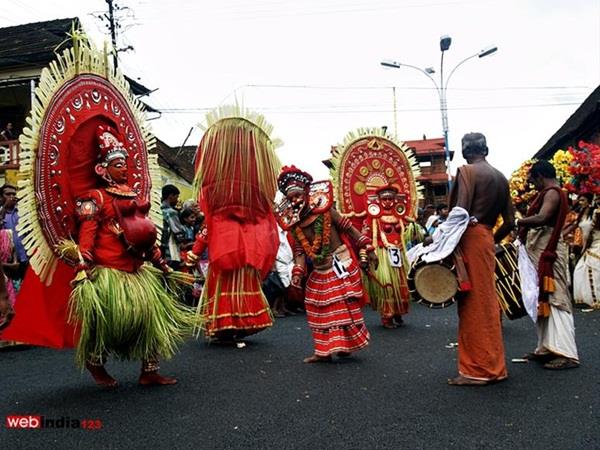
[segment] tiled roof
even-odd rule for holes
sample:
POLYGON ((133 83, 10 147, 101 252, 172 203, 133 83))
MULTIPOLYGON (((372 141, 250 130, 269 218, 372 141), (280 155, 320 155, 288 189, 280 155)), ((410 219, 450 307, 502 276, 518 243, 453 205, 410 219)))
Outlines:
MULTIPOLYGON (((24 24, 0 29, 0 71, 4 71, 19 69, 32 69, 45 67, 56 58, 55 51, 61 50, 71 45, 67 35, 71 30, 73 23, 80 24, 79 18, 58 19, 49 21, 24 24)), ((129 77, 125 76, 135 96, 149 94, 151 90, 129 77)))
POLYGON ((158 155, 158 161, 159 165, 175 173, 191 184, 193 183, 194 175, 194 157, 197 146, 171 147, 159 139, 157 139, 156 152, 158 155))
POLYGON ((533 157, 537 159, 550 159, 558 149, 566 150, 569 145, 577 144, 577 141, 589 139, 590 136, 596 132, 600 131, 600 86, 598 86, 546 143, 533 157))

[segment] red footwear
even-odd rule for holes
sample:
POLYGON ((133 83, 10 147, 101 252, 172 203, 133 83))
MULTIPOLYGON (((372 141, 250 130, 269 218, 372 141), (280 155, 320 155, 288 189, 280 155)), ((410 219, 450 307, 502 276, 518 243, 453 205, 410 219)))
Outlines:
POLYGON ((118 386, 118 381, 111 377, 108 373, 103 365, 94 365, 88 362, 87 361, 85 366, 92 376, 97 385, 105 387, 114 387, 118 386))
POLYGON ((159 374, 158 371, 154 371, 150 372, 141 372, 139 379, 139 385, 146 386, 174 385, 178 382, 176 378, 170 377, 166 377, 159 374))

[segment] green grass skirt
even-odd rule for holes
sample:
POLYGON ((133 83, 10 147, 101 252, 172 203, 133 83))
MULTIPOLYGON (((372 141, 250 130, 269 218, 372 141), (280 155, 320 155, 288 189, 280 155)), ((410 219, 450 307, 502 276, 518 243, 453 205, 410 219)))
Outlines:
POLYGON ((372 308, 381 313, 390 309, 397 310, 402 310, 402 299, 408 300, 408 294, 405 268, 408 267, 408 263, 403 253, 402 267, 398 268, 392 267, 389 261, 387 248, 379 247, 375 250, 379 260, 378 268, 375 269, 372 277, 366 277, 366 285, 368 290, 372 308), (405 291, 403 296, 403 286, 405 291))
POLYGON ((143 265, 137 272, 131 273, 110 268, 100 267, 93 269, 92 279, 86 279, 76 284, 72 292, 70 302, 70 321, 77 323, 80 328, 80 337, 76 353, 76 362, 83 367, 88 358, 99 358, 110 355, 115 356, 120 359, 132 359, 141 360, 158 357, 169 358, 176 353, 178 345, 182 343, 185 337, 191 335, 194 325, 194 312, 184 305, 180 304, 177 298, 180 293, 182 274, 175 272, 164 277, 161 271, 149 265, 143 265))

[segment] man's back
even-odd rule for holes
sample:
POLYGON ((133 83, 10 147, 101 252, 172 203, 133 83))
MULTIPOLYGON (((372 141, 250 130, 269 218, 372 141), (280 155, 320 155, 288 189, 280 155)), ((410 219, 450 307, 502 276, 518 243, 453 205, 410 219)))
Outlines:
POLYGON ((495 226, 498 217, 509 205, 510 201, 508 181, 502 173, 485 161, 480 161, 460 168, 459 174, 459 206, 465 207, 469 211, 470 215, 476 217, 479 222, 491 226, 495 226), (460 192, 464 187, 469 192, 466 196, 460 192), (461 198, 466 200, 460 202, 461 198))

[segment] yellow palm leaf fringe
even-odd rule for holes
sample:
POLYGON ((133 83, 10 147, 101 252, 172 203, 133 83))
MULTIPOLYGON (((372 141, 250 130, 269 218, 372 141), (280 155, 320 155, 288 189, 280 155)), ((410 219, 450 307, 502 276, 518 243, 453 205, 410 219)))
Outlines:
MULTIPOLYGON (((35 189, 35 171, 39 145, 40 133, 53 98, 64 85, 82 74, 90 74, 100 76, 112 84, 121 94, 126 101, 139 127, 148 152, 155 148, 156 141, 146 121, 146 116, 143 105, 132 93, 129 85, 120 70, 115 70, 109 60, 106 45, 103 51, 97 50, 82 31, 73 27, 70 36, 73 46, 56 55, 56 60, 43 70, 32 102, 31 112, 26 120, 27 124, 19 138, 20 143, 19 196, 19 206, 20 220, 17 229, 29 256, 31 265, 35 272, 45 284, 50 284, 57 262, 58 252, 50 246, 43 234, 35 189)), ((152 185, 159 186, 161 181, 156 155, 149 155, 148 160, 152 185)), ((158 192, 152 191, 152 210, 151 217, 161 227, 160 210, 160 200, 158 192)))
POLYGON ((205 132, 198 150, 199 163, 194 183, 196 193, 202 195, 201 188, 205 188, 206 196, 204 200, 211 209, 231 205, 253 208, 259 205, 270 208, 277 190, 277 177, 282 166, 274 150, 282 144, 280 140, 271 137, 273 127, 259 114, 245 109, 238 105, 226 105, 207 114, 205 124, 199 125, 205 132), (237 184, 231 182, 234 173, 237 184))

